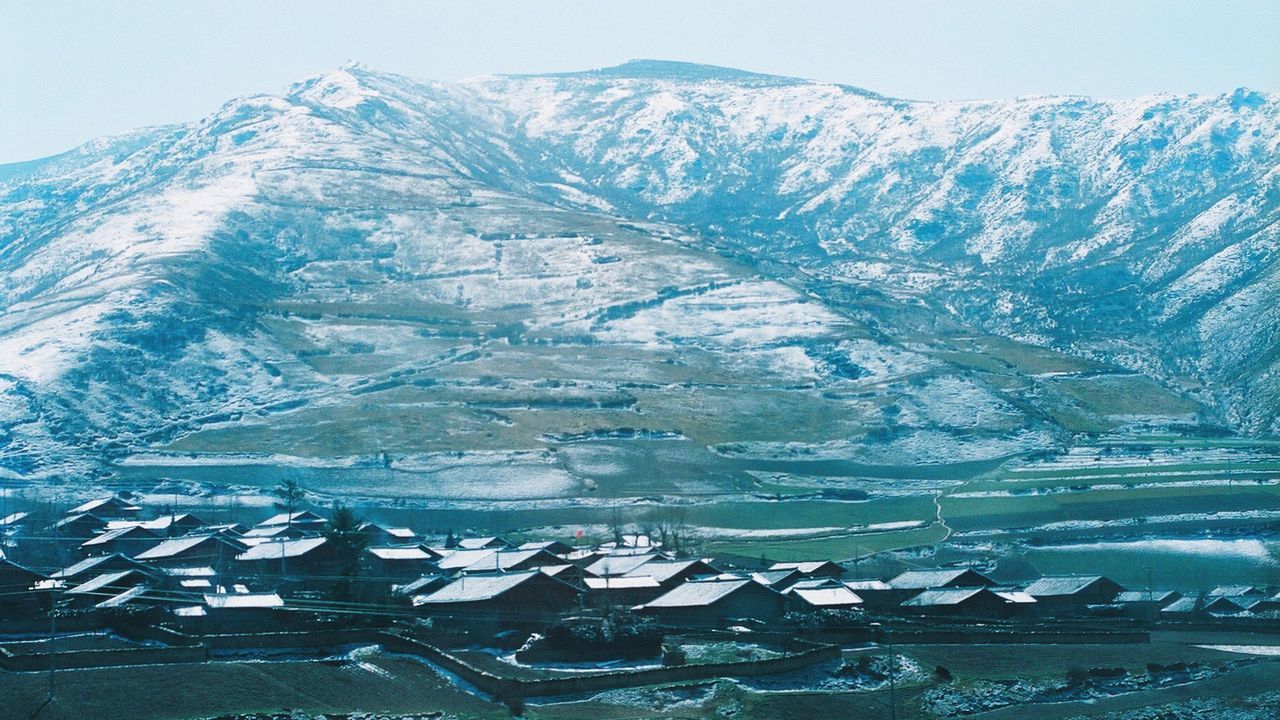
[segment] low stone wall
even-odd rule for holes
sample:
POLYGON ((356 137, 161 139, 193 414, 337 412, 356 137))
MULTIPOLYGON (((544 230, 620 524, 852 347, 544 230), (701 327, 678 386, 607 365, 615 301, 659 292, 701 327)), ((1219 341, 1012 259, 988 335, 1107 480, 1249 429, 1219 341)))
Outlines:
POLYGON ((1043 631, 1029 630, 957 630, 901 629, 894 628, 875 635, 872 640, 879 643, 890 642, 897 644, 1144 644, 1150 641, 1150 632, 1136 630, 1107 631, 1102 629, 1063 632, 1048 630, 1043 631))
POLYGON ((99 667, 195 662, 202 662, 208 659, 208 649, 200 644, 193 646, 125 648, 71 651, 25 655, 15 655, 0 647, 0 669, 15 672, 36 672, 47 671, 51 668, 62 670, 99 667))
POLYGON ((500 700, 582 694, 615 689, 667 684, 727 677, 748 677, 779 674, 803 669, 818 663, 841 659, 839 647, 803 642, 804 650, 780 657, 753 661, 677 666, 637 670, 613 671, 558 678, 532 679, 505 678, 480 669, 436 647, 396 633, 386 633, 382 641, 383 646, 394 651, 421 656, 451 672, 482 691, 500 700))
POLYGON ((380 643, 383 637, 381 632, 358 628, 354 629, 289 632, 216 634, 193 636, 214 650, 311 648, 330 647, 365 643, 370 644, 380 643))

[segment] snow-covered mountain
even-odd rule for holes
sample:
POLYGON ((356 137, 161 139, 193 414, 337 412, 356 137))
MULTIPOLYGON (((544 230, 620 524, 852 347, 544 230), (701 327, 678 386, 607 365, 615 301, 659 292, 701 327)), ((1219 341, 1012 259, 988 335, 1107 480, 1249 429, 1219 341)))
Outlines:
POLYGON ((352 65, 295 85, 281 95, 236 99, 203 121, 100 140, 51 159, 0 168, 0 464, 19 475, 86 473, 158 451, 170 458, 250 453, 284 462, 380 462, 439 473, 467 452, 472 464, 524 468, 507 484, 457 479, 463 496, 581 495, 647 473, 657 490, 697 491, 786 458, 879 465, 980 460, 1137 423, 1225 424, 1246 432, 1280 431, 1280 284, 1275 280, 1280 202, 1280 100, 1244 90, 1216 98, 1161 96, 1112 103, 1072 97, 937 103, 889 99, 853 88, 702 66, 644 61, 592 72, 424 83, 352 65))

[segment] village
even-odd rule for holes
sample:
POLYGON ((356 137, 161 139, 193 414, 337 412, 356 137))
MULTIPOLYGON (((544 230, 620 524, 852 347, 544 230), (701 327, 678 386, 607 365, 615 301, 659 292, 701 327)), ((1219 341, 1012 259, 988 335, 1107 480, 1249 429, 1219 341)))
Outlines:
MULTIPOLYGON (((77 505, 46 525, 48 513, 16 512, 0 520, 0 673, 53 673, 85 668, 235 660, 259 651, 343 646, 362 641, 418 656, 464 680, 469 690, 518 709, 524 699, 703 678, 780 675, 844 657, 842 649, 910 643, 1137 643, 1170 628, 1268 633, 1280 631, 1280 594, 1275 587, 1223 586, 1195 594, 1171 588, 1128 588, 1099 575, 1021 577, 974 566, 912 567, 881 578, 826 558, 791 563, 739 557, 700 557, 686 540, 618 529, 603 541, 515 540, 447 531, 441 535, 364 520, 345 507, 300 509, 292 497, 253 524, 207 521, 193 513, 145 506, 127 495, 109 495, 77 505), (729 650, 700 661, 688 638, 729 650), (568 678, 532 671, 569 663, 584 671, 568 678)), ((894 664, 879 679, 893 683, 894 664)))

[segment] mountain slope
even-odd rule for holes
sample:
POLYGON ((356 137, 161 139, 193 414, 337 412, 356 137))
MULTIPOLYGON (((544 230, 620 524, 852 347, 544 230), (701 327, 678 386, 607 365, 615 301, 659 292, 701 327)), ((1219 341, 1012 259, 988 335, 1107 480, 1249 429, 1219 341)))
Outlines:
POLYGON ((199 123, 143 131, 0 174, 0 464, 22 477, 111 472, 140 463, 251 462, 303 467, 367 467, 385 494, 448 498, 525 498, 741 491, 778 474, 839 479, 874 473, 871 466, 985 460, 1136 422, 1228 422, 1252 431, 1273 428, 1276 412, 1274 292, 1276 101, 1252 94, 1097 103, 1074 98, 935 104, 891 100, 849 88, 698 66, 638 63, 587 73, 424 84, 353 65, 295 85, 282 95, 238 99, 199 123))

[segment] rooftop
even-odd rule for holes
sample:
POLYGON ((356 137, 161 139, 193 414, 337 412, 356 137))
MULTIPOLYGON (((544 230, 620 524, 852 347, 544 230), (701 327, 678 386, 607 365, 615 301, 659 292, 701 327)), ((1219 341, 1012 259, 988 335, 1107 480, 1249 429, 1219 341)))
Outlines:
POLYGON ((306 538, 276 542, 266 542, 252 547, 234 558, 238 561, 276 560, 299 557, 309 553, 326 544, 328 539, 322 537, 318 538, 306 538))
POLYGON ((727 579, 723 580, 714 580, 687 582, 680 585, 643 606, 645 607, 659 608, 700 607, 711 605, 746 587, 757 583, 748 579, 727 579))
POLYGON ((460 603, 483 601, 495 598, 515 588, 536 577, 545 577, 542 573, 535 571, 486 575, 469 575, 463 576, 431 594, 413 598, 413 605, 460 603))

